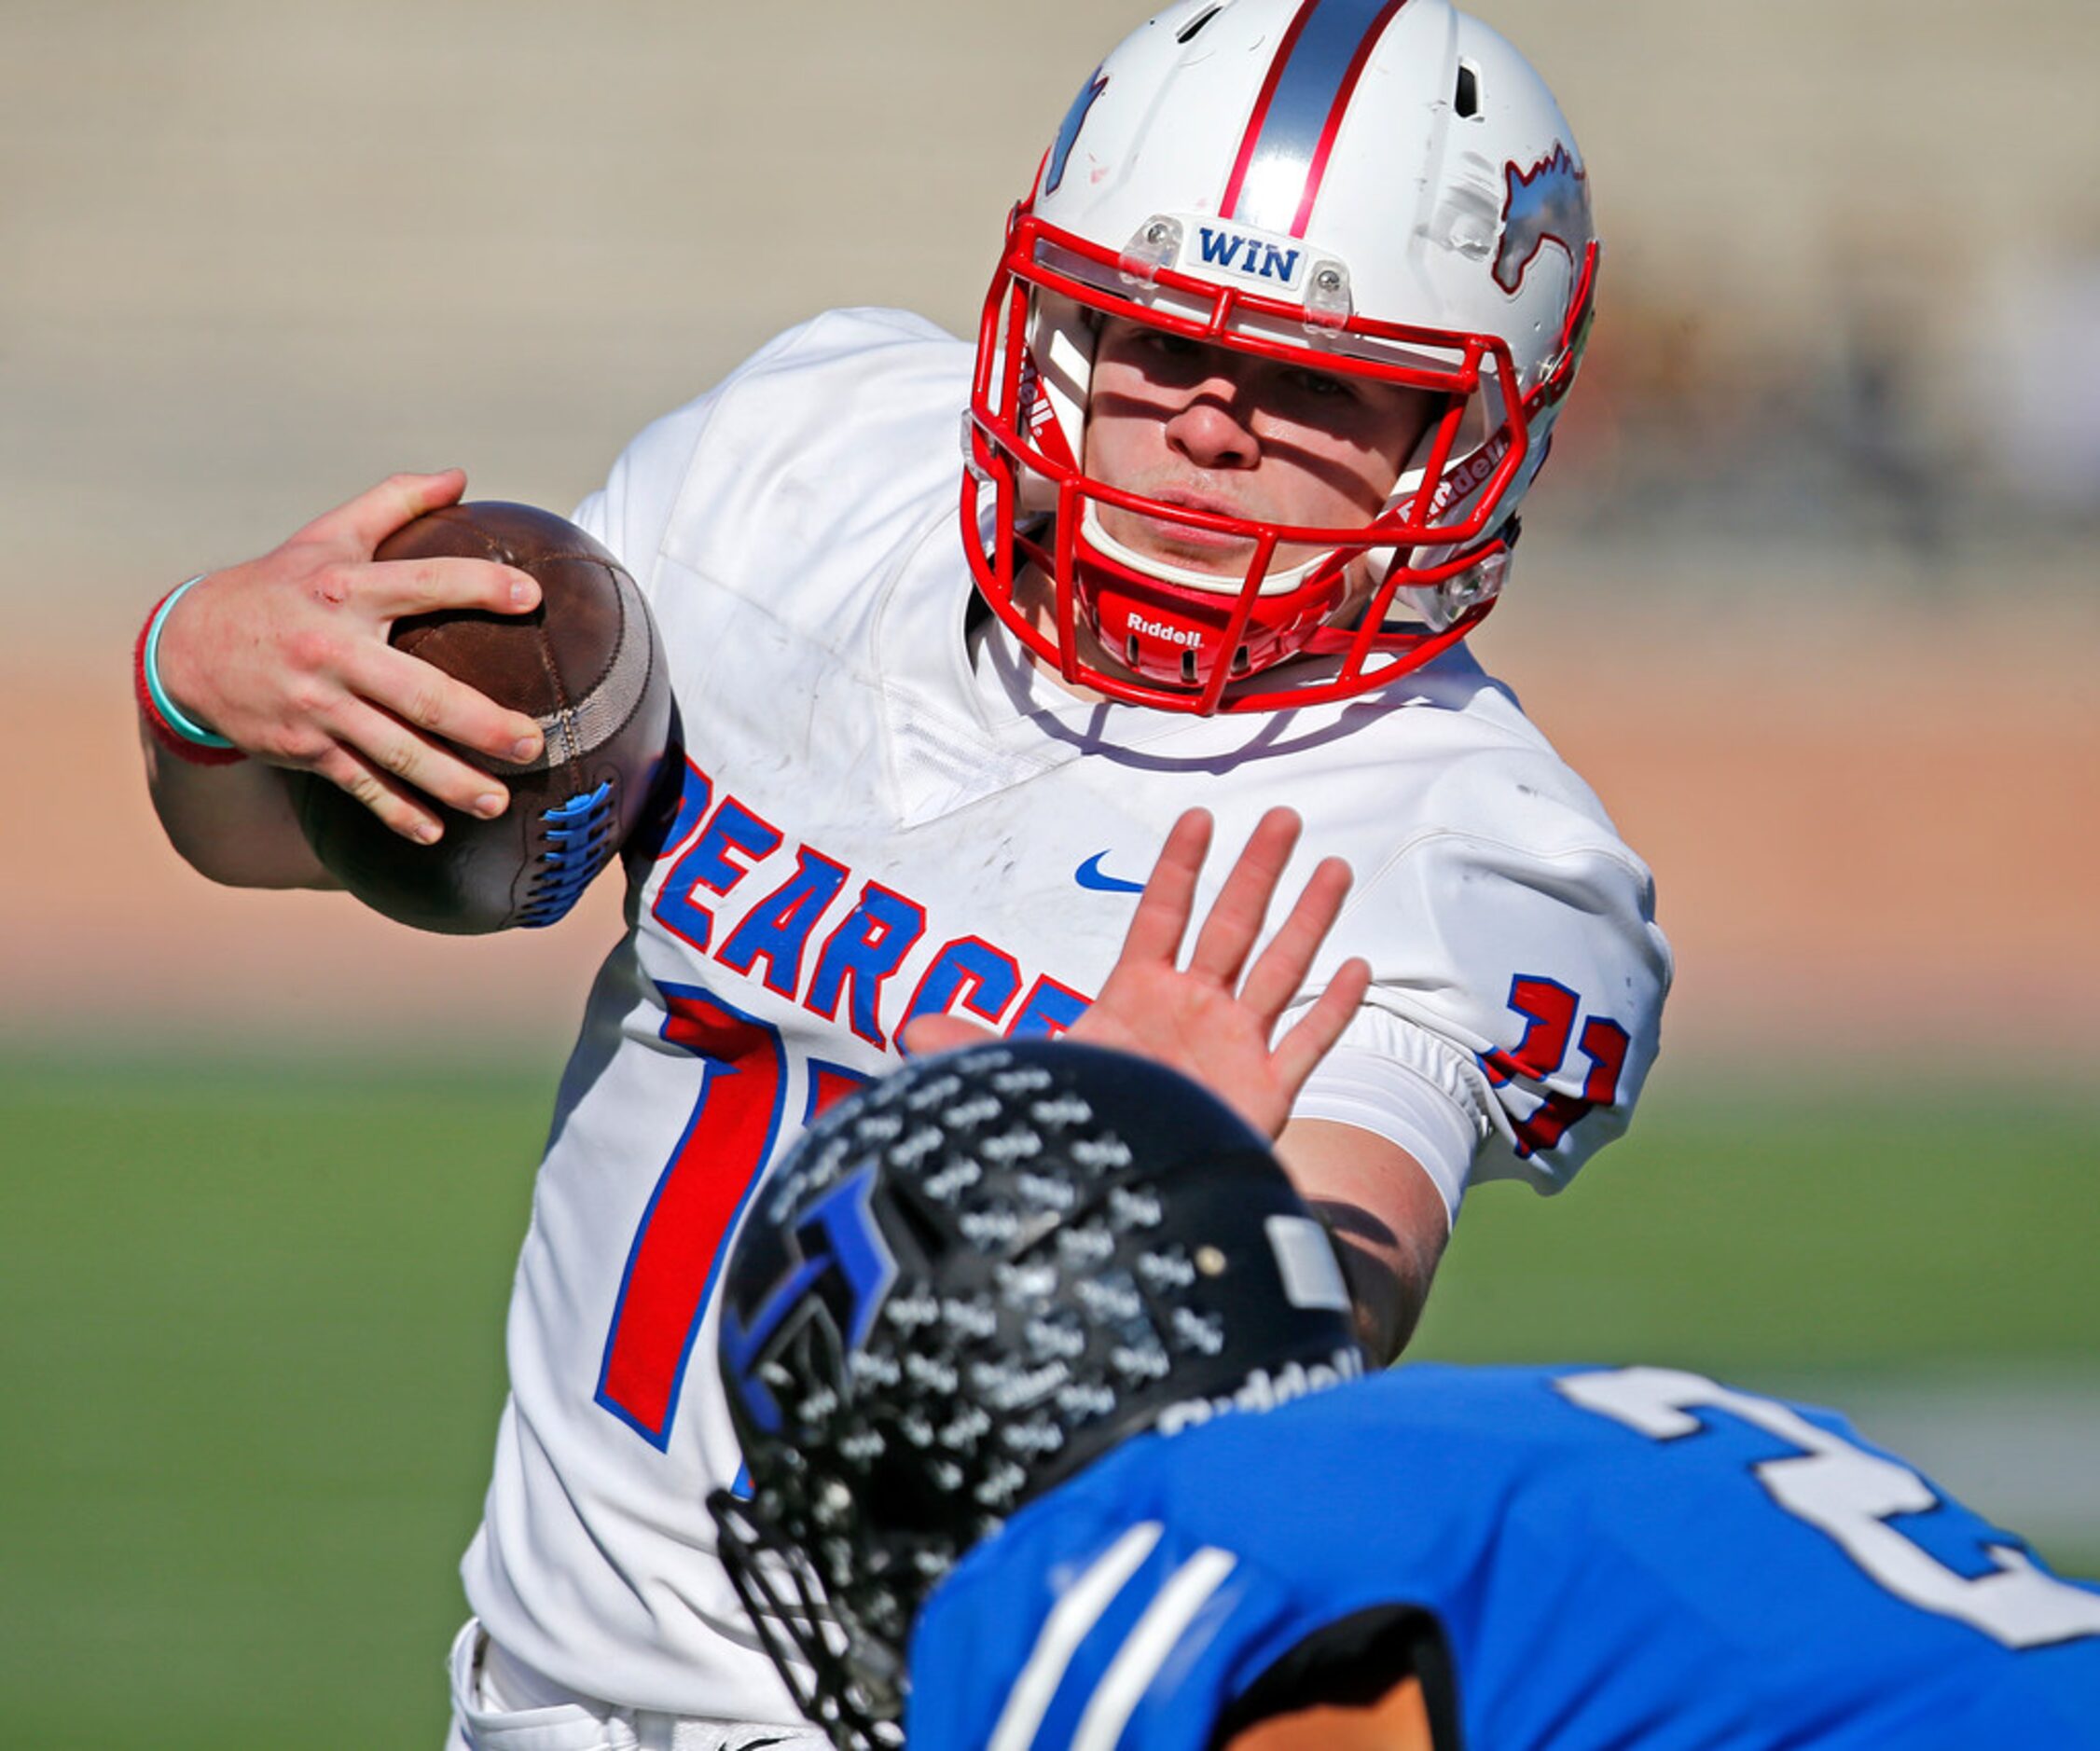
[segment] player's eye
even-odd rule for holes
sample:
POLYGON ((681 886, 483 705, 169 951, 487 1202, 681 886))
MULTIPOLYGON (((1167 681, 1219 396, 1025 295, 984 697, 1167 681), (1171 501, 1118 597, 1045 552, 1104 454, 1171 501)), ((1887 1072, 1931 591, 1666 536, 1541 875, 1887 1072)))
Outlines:
POLYGON ((1290 367, 1285 373, 1285 380, 1290 387, 1307 398, 1317 400, 1332 400, 1352 398, 1355 393, 1352 386, 1343 379, 1325 373, 1300 367, 1290 367))

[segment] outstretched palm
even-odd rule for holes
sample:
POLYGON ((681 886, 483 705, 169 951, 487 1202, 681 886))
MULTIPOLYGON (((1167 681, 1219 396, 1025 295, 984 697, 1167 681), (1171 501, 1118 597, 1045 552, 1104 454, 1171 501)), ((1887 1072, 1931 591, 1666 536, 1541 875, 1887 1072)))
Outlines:
MULTIPOLYGON (((1302 825, 1294 811, 1278 807, 1264 815, 1202 922, 1186 967, 1178 962, 1213 830, 1209 812, 1192 808, 1178 819, 1160 851, 1111 975, 1069 1037, 1151 1057, 1205 1084, 1267 1137, 1277 1137, 1306 1078, 1334 1043, 1368 987, 1369 967, 1359 958, 1343 963, 1311 1009, 1271 1045, 1280 1015, 1296 996, 1348 889, 1352 875, 1341 859, 1325 859, 1316 867, 1282 926, 1249 968, 1248 959, 1302 825)), ((929 1016, 913 1025, 908 1042, 913 1052, 930 1052, 979 1041, 985 1031, 955 1018, 929 1016)))

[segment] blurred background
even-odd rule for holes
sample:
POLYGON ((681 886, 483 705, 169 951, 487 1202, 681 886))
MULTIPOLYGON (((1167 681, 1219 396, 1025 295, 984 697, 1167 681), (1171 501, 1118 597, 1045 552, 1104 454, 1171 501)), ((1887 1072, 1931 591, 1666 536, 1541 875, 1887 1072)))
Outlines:
MULTIPOLYGON (((227 894, 192 876, 159 839, 137 773, 127 660, 139 618, 173 581, 255 554, 392 469, 464 465, 475 495, 573 506, 642 423, 698 392, 778 329, 835 303, 902 304, 967 333, 1015 200, 1078 86, 1143 4, 676 4, 5 0, 0 44, 0 729, 12 748, 0 889, 0 1712, 23 1743, 263 1744, 438 1743, 443 1655, 501 1394, 501 1313, 556 1073, 618 908, 603 888, 556 931, 466 944, 411 935, 330 896, 227 894)), ((1990 8, 1803 0, 1477 0, 1554 84, 1584 147, 1608 251, 1598 331, 1502 610, 1475 640, 1651 862, 1680 969, 1660 1065, 1634 1135, 1555 1201, 1496 1186, 1470 1205, 1416 1352, 1473 1359, 1669 1360, 1829 1400, 2073 1572, 2100 1573, 2100 15, 2078 0, 2007 0, 1990 8)))

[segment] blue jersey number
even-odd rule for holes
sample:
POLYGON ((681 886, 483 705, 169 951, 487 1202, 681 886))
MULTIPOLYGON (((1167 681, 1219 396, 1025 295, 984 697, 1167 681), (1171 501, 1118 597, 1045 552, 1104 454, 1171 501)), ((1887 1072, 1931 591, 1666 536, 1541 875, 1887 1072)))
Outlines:
POLYGON ((1670 1441, 1702 1429, 1701 1412, 1720 1412, 1774 1435, 1800 1451, 1756 1466, 1754 1473, 1777 1507, 1826 1533, 1877 1584, 1917 1607, 1965 1622, 2010 1648, 2029 1648, 2100 1634, 2100 1594, 2067 1584, 2038 1567, 2014 1545, 1990 1545, 1991 1572, 1971 1577, 1947 1567, 1887 1523, 1894 1517, 1929 1511, 1941 1500, 1919 1474, 1889 1458, 1863 1449, 1810 1422, 1784 1404, 1725 1387, 1696 1374, 1665 1369, 1637 1367, 1564 1377, 1554 1384, 1572 1403, 1613 1419, 1656 1441, 1670 1441))

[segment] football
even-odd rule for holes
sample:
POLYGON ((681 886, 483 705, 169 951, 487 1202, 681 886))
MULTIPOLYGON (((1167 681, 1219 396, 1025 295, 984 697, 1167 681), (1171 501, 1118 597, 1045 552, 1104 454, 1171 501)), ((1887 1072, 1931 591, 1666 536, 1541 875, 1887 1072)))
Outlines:
POLYGON ((461 935, 550 925, 563 917, 624 843, 644 810, 665 759, 671 717, 670 689, 660 641, 637 586, 607 550, 566 519, 532 506, 483 501, 444 507, 404 526, 378 547, 380 561, 457 555, 504 562, 532 574, 544 592, 539 607, 519 616, 461 609, 403 618, 392 627, 391 642, 539 723, 546 738, 542 757, 522 766, 467 755, 504 782, 512 796, 507 811, 490 821, 447 810, 441 840, 424 847, 395 834, 345 792, 319 778, 303 778, 298 803, 302 830, 324 864, 356 897, 388 917, 422 930, 461 935))

